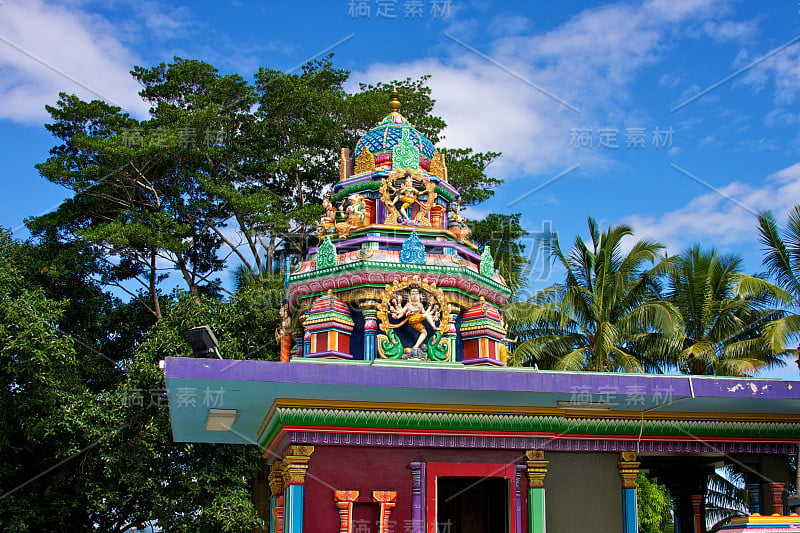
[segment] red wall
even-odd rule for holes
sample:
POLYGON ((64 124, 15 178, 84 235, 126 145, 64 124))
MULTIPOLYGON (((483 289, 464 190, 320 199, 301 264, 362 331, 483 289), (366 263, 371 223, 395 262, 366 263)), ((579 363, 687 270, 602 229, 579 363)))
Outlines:
MULTIPOLYGON (((411 519, 411 472, 407 465, 412 462, 493 463, 502 464, 524 464, 524 453, 511 450, 461 450, 422 448, 388 448, 366 447, 322 446, 317 445, 311 458, 305 482, 304 529, 310 532, 338 531, 339 517, 333 496, 333 490, 360 490, 359 501, 371 501, 373 490, 397 491, 397 503, 390 518, 394 525, 393 532, 400 533, 406 530, 406 525, 411 519)), ((521 484, 523 517, 522 532, 527 529, 527 479, 523 473, 521 484)), ((377 527, 371 524, 370 531, 377 531, 377 527)), ((363 513, 358 512, 356 518, 363 513)))

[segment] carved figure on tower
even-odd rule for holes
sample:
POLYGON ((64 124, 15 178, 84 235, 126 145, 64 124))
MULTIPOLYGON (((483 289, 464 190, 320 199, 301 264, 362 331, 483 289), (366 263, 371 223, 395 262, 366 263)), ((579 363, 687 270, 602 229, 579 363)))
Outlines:
POLYGON ((450 356, 447 344, 442 341, 442 335, 446 333, 450 322, 449 305, 442 290, 428 280, 413 276, 386 286, 377 315, 380 322, 380 329, 386 333, 378 336, 380 356, 386 358, 411 358, 443 361, 448 360, 450 356), (406 332, 411 334, 412 342, 403 343, 395 330, 402 332, 401 328, 406 328, 406 332))
POLYGON ((393 201, 395 205, 399 202, 401 202, 401 206, 399 209, 404 219, 409 221, 413 220, 412 207, 417 201, 417 197, 425 191, 418 191, 414 186, 414 182, 412 174, 409 172, 402 183, 393 201))
POLYGON ((324 211, 320 220, 316 224, 318 227, 318 236, 321 240, 325 234, 333 232, 335 229, 337 209, 336 208, 331 201, 330 196, 324 196, 322 205, 324 211))
POLYGON ((291 344, 292 340, 291 335, 291 318, 288 313, 287 305, 282 305, 279 312, 281 319, 280 325, 275 332, 275 337, 280 347, 280 360, 284 362, 290 361, 291 355, 291 344))
POLYGON ((387 177, 382 179, 380 190, 381 200, 387 208, 387 214, 385 223, 391 225, 395 224, 431 227, 430 213, 435 204, 437 196, 434 183, 430 179, 430 177, 419 170, 413 170, 406 168, 392 170, 387 177), (421 183, 422 189, 416 189, 415 182, 421 183), (420 206, 415 215, 413 210, 414 205, 420 206))
POLYGON ((366 197, 360 194, 356 193, 351 195, 348 200, 350 204, 346 206, 344 202, 340 210, 346 221, 335 224, 335 227, 340 238, 346 238, 355 229, 365 224, 366 216, 366 197))
POLYGON ((466 223, 466 219, 460 213, 461 208, 459 202, 454 202, 450 207, 450 222, 449 229, 461 243, 468 242, 471 234, 471 230, 466 223))
POLYGON ((427 339, 428 333, 424 323, 426 322, 434 329, 436 329, 440 320, 440 309, 438 304, 431 302, 427 305, 422 301, 419 289, 415 287, 409 290, 407 303, 402 304, 402 295, 397 295, 390 301, 389 308, 392 318, 399 320, 403 319, 399 326, 406 322, 418 333, 417 339, 409 352, 413 354, 421 347, 423 342, 427 339))

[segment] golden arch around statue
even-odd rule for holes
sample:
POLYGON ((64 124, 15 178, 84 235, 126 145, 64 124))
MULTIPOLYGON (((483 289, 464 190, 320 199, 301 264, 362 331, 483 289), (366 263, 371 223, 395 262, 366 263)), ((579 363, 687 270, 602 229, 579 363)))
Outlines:
POLYGON ((381 358, 396 359, 418 358, 439 361, 449 361, 452 357, 448 342, 441 338, 447 333, 450 323, 450 306, 442 290, 425 278, 414 277, 394 281, 392 285, 386 285, 377 312, 380 328, 384 333, 377 336, 378 354, 381 358), (416 341, 412 347, 404 347, 395 330, 406 325, 417 333, 416 341), (426 323, 433 329, 432 335, 427 332, 426 323), (427 293, 427 305, 420 291, 427 293))

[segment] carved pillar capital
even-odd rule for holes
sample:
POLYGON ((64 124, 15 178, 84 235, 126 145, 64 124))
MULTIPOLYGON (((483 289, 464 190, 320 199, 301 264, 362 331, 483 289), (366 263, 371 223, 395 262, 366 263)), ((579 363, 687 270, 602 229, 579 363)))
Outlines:
POLYGON ((528 481, 529 483, 529 488, 544 488, 544 479, 547 473, 548 461, 544 459, 545 455, 543 450, 528 450, 525 452, 526 460, 528 481))
POLYGON ((334 490, 334 499, 338 508, 340 519, 340 526, 339 533, 352 533, 353 529, 353 520, 352 516, 353 504, 357 499, 359 495, 359 491, 342 491, 334 490))
POLYGON ((314 450, 314 446, 292 445, 286 451, 283 462, 283 482, 284 488, 290 485, 304 485, 305 477, 309 462, 314 450))
POLYGON ((640 463, 635 452, 621 452, 618 464, 619 472, 622 480, 623 488, 637 488, 636 482, 639 472, 640 463))
POLYGON ((268 482, 271 496, 275 497, 283 492, 283 466, 281 461, 276 461, 270 466, 270 470, 268 476, 268 482))
POLYGON ((380 504, 380 512, 379 533, 389 533, 391 530, 391 524, 389 519, 393 509, 396 505, 397 491, 373 491, 373 501, 380 504))

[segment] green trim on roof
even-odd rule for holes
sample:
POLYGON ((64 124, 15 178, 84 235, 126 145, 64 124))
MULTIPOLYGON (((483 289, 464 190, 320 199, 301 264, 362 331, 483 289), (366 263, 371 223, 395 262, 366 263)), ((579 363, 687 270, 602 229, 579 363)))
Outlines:
POLYGON ((800 422, 787 422, 688 420, 624 418, 594 418, 539 415, 399 411, 306 408, 295 407, 277 407, 259 442, 262 448, 266 447, 275 437, 283 425, 305 426, 341 427, 350 429, 369 428, 404 430, 418 429, 452 431, 499 431, 541 433, 553 433, 562 435, 637 436, 640 432, 646 437, 744 438, 775 438, 796 439, 800 432, 800 422))

